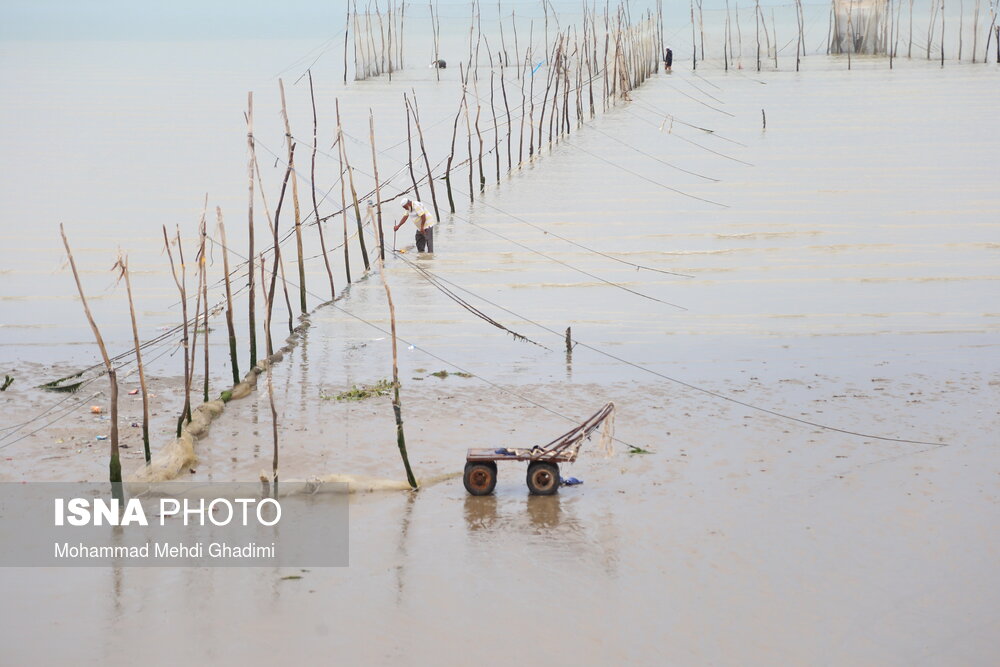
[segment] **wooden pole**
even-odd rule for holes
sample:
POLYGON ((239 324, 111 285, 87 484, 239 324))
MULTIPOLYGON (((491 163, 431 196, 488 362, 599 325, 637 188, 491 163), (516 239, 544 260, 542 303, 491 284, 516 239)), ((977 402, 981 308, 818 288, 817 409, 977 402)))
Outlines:
POLYGON ((127 255, 123 257, 119 256, 118 265, 126 283, 134 343, 143 405, 143 423, 142 428, 145 462, 149 464, 151 457, 149 442, 149 397, 142 358, 132 291, 128 266, 128 259, 127 255))
MULTIPOLYGON (((273 349, 271 338, 266 336, 266 349, 269 361, 266 371, 269 403, 272 419, 273 456, 272 461, 272 479, 275 485, 275 495, 277 495, 279 452, 278 440, 277 413, 274 399, 273 376, 273 368, 271 360, 273 349)), ((261 284, 266 305, 265 316, 265 329, 270 332, 272 304, 274 293, 274 277, 277 273, 272 270, 271 291, 265 291, 266 274, 264 257, 260 256, 259 260, 261 271, 261 284)))
MULTIPOLYGON (((276 265, 280 260, 281 254, 279 238, 279 228, 280 214, 287 186, 292 169, 292 159, 294 155, 295 144, 292 143, 288 162, 274 218, 273 233, 273 253, 276 265)), ((270 324, 272 320, 272 310, 277 277, 277 270, 272 270, 270 284, 267 297, 266 324, 268 357, 272 354, 273 348, 270 324)))
POLYGON ((288 152, 289 172, 291 176, 294 219, 294 227, 296 242, 298 265, 300 304, 300 314, 304 315, 308 312, 306 298, 306 286, 300 210, 297 186, 297 176, 294 168, 293 139, 290 130, 290 124, 287 112, 283 82, 279 77, 279 86, 286 141, 288 152))
POLYGON ((110 444, 109 479, 112 484, 118 484, 122 482, 118 435, 118 389, 116 371, 112 364, 103 339, 90 311, 69 244, 62 224, 60 224, 60 231, 85 313, 99 348, 109 378, 111 393, 110 416, 110 444))
MULTIPOLYGON (((341 153, 346 166, 351 194, 353 206, 355 213, 359 244, 366 273, 370 269, 370 264, 363 232, 363 225, 357 195, 356 189, 353 178, 353 170, 350 165, 346 145, 342 139, 343 133, 341 128, 339 135, 341 138, 341 153)), ((340 126, 339 100, 337 100, 336 109, 338 124, 340 126)))
MULTIPOLYGON (((413 164, 412 137, 411 122, 411 110, 408 103, 405 105, 407 120, 407 138, 408 158, 407 162, 408 170, 410 175, 414 193, 414 197, 418 200, 420 200, 419 190, 415 175, 413 164)), ((450 185, 449 187, 449 198, 450 196, 450 185)), ((406 96, 404 92, 404 101, 406 96)))
MULTIPOLYGON (((456 114, 453 126, 453 133, 451 141, 450 150, 446 163, 445 174, 445 181, 450 210, 453 214, 456 210, 451 185, 451 177, 450 173, 453 162, 458 121, 461 115, 463 103, 465 95, 465 89, 463 84, 463 97, 456 114)), ((412 156, 411 158, 411 170, 412 168, 412 156)))
POLYGON ((203 318, 202 328, 204 329, 205 339, 202 343, 205 349, 205 368, 204 393, 205 402, 208 403, 208 379, 210 367, 208 361, 208 257, 206 252, 205 241, 208 237, 207 230, 208 222, 203 220, 201 228, 201 256, 198 260, 198 269, 201 273, 201 295, 203 318))
POLYGON ((228 331, 232 373, 234 386, 240 382, 233 308, 228 252, 228 247, 221 207, 216 207, 217 219, 222 246, 223 260, 225 280, 224 280, 227 304, 226 317, 228 331))
MULTIPOLYGON (((338 155, 341 175, 340 180, 341 199, 342 207, 341 212, 343 220, 343 245, 344 251, 346 280, 349 286, 352 283, 351 279, 347 225, 347 211, 344 174, 345 173, 344 162, 344 157, 343 136, 339 113, 337 115, 337 137, 338 155)), ((339 99, 336 106, 339 112, 339 99)))
MULTIPOLYGON (((293 311, 288 290, 286 274, 283 259, 283 255, 279 254, 276 260, 276 264, 280 272, 283 292, 288 318, 287 326, 290 334, 293 329, 293 311)), ((275 227, 270 214, 259 168, 259 164, 255 163, 255 169, 262 200, 268 225, 269 233, 273 236, 275 231, 275 227)))
POLYGON ((254 171, 256 162, 253 132, 253 93, 248 91, 247 133, 248 149, 248 189, 249 193, 248 212, 248 295, 249 363, 252 368, 256 365, 257 359, 255 313, 255 283, 254 260, 255 255, 253 214, 254 208, 254 171))
POLYGON ((382 211, 381 206, 380 183, 377 164, 377 153, 375 143, 374 117, 371 108, 369 118, 370 124, 370 140, 372 152, 373 171, 375 183, 375 195, 377 222, 373 219, 373 229, 375 229, 379 246, 379 250, 380 270, 381 268, 381 262, 384 262, 385 254, 384 236, 382 226, 382 211))
POLYGON ((207 294, 207 255, 206 251, 207 231, 207 221, 203 215, 200 233, 200 249, 198 260, 201 287, 202 291, 203 317, 204 374, 203 387, 203 396, 204 402, 208 402, 210 366, 209 361, 209 325, 208 321, 209 309, 207 294))
MULTIPOLYGON (((379 272, 386 293, 390 316, 390 321, 393 363, 393 400, 392 405, 396 426, 397 446, 399 450, 408 482, 412 489, 417 489, 418 485, 411 468, 408 458, 405 440, 404 427, 401 410, 400 385, 398 370, 397 327, 393 300, 386 276, 383 257, 378 254, 379 272)), ((376 226, 380 246, 384 245, 381 230, 376 226)), ((372 136, 373 160, 375 155, 374 146, 374 128, 372 120, 372 136)))
POLYGON ((181 278, 178 277, 165 225, 163 225, 163 234, 165 246, 170 263, 173 279, 179 291, 182 309, 183 326, 182 333, 182 346, 184 353, 184 376, 185 398, 181 414, 177 423, 177 437, 180 437, 183 423, 186 417, 189 422, 191 413, 190 404, 190 372, 189 323, 187 312, 186 281, 186 268, 184 262, 179 230, 176 239, 181 267, 181 278))
MULTIPOLYGON (((434 185, 434 180, 426 149, 420 121, 418 104, 415 92, 411 91, 413 94, 412 112, 415 126, 417 130, 419 142, 426 169, 428 184, 431 192, 431 196, 436 218, 440 221, 440 214, 436 197, 436 191, 434 185)), ((404 99, 409 107, 410 105, 408 101, 404 92, 404 99)))
POLYGON ((332 269, 326 249, 323 225, 318 212, 318 203, 316 195, 316 184, 315 169, 318 146, 317 129, 317 115, 311 70, 307 70, 309 84, 313 123, 313 146, 311 160, 311 185, 310 189, 314 211, 314 218, 318 231, 321 250, 331 290, 331 301, 336 298, 334 279, 332 269))

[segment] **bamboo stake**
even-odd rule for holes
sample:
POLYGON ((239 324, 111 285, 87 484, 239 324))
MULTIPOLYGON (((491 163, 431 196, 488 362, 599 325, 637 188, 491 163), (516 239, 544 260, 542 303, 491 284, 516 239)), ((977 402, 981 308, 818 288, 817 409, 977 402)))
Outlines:
POLYGON ((907 58, 912 58, 913 34, 913 18, 914 0, 909 0, 909 43, 908 47, 907 58))
MULTIPOLYGON (((366 272, 370 270, 370 264, 363 231, 363 226, 358 199, 353 177, 353 170, 350 164, 345 142, 342 139, 343 134, 341 129, 340 133, 341 141, 341 152, 346 166, 348 177, 348 181, 351 193, 353 206, 355 213, 360 250, 366 272)), ((337 102, 337 112, 338 126, 340 126, 339 99, 337 102)))
POLYGON ((502 70, 500 76, 501 88, 507 121, 507 172, 511 172, 512 166, 511 137, 512 132, 510 111, 505 86, 505 78, 502 70))
POLYGON ((464 96, 463 99, 464 113, 467 129, 467 141, 469 165, 469 193, 470 203, 474 201, 473 196, 474 187, 473 186, 473 176, 474 162, 472 154, 472 133, 468 105, 464 96))
POLYGON ((203 398, 204 402, 208 402, 210 365, 209 360, 209 326, 208 321, 209 307, 207 295, 207 256, 206 251, 207 229, 207 221, 203 215, 200 228, 200 250, 197 258, 199 267, 200 282, 202 291, 204 350, 204 365, 203 398))
MULTIPOLYGON (((344 146, 342 129, 340 119, 338 113, 337 122, 337 136, 338 156, 341 176, 340 181, 341 199, 342 205, 341 212, 343 220, 343 245, 344 251, 346 280, 349 286, 351 283, 351 277, 349 255, 349 249, 347 227, 347 210, 345 188, 345 182, 343 176, 345 171, 344 166, 344 146)), ((337 105, 339 111, 339 99, 337 105)))
MULTIPOLYGON (((249 363, 252 368, 256 365, 257 358, 255 314, 254 259, 255 255, 253 214, 254 204, 254 170, 256 162, 253 132, 253 93, 248 91, 248 103, 247 122, 248 132, 247 136, 248 146, 248 189, 249 193, 248 216, 248 308, 249 347, 250 353, 249 363)), ((346 67, 346 54, 345 56, 345 69, 346 67)))
POLYGON ((306 286, 300 210, 297 185, 297 177, 294 167, 292 147, 293 143, 287 111, 283 81, 279 77, 279 85, 282 113, 285 129, 285 135, 288 152, 289 169, 291 176, 295 234, 298 264, 300 303, 300 314, 304 315, 308 312, 306 300, 306 286))
POLYGON ((695 34, 694 2, 694 0, 689 0, 690 4, 690 13, 692 32, 692 69, 697 70, 697 46, 695 34))
POLYGON ((452 192, 450 172, 453 161, 458 121, 461 114, 462 106, 462 102, 465 96, 463 84, 463 97, 453 123, 453 133, 451 141, 450 151, 446 162, 445 175, 445 181, 450 210, 453 214, 456 210, 452 192))
POLYGON ((149 441, 149 398, 141 352, 136 316, 128 266, 128 257, 119 255, 116 267, 120 269, 121 275, 125 280, 127 290, 135 351, 143 405, 143 423, 142 428, 145 463, 150 464, 151 456, 149 441))
MULTIPOLYGON (((397 444, 404 467, 408 482, 412 489, 417 489, 418 485, 413 473, 408 459, 401 408, 400 389, 398 366, 397 331, 394 304, 385 271, 383 257, 378 255, 379 271, 386 294, 389 310, 393 360, 393 410, 396 426, 397 444)), ((373 119, 371 122, 371 137, 373 156, 375 160, 374 134, 373 119)), ((384 246, 382 231, 379 227, 375 227, 380 246, 384 246)), ((376 194, 377 201, 380 198, 376 194)))
POLYGON ((316 186, 315 169, 318 146, 317 129, 317 115, 311 70, 307 70, 309 84, 313 123, 313 147, 311 159, 311 185, 310 189, 314 211, 314 217, 318 232, 321 250, 331 289, 331 301, 336 298, 333 274, 326 248, 323 227, 318 211, 318 202, 316 196, 316 186))
POLYGON ((182 332, 182 345, 184 353, 184 378, 185 398, 181 414, 177 423, 177 437, 180 437, 182 427, 185 417, 190 421, 191 416, 190 399, 190 385, 189 381, 190 373, 189 324, 187 313, 186 278, 186 270, 184 262, 179 230, 176 239, 181 267, 181 278, 178 278, 171 248, 165 225, 163 225, 163 234, 165 246, 168 256, 174 281, 179 291, 182 308, 183 327, 182 332))
POLYGON ((413 93, 413 104, 411 106, 404 92, 404 100, 407 106, 412 109, 413 118, 417 131, 420 146, 425 165, 428 183, 431 193, 432 203, 434 208, 436 219, 440 220, 440 214, 436 196, 436 190, 434 186, 434 180, 425 144, 420 121, 418 104, 415 92, 411 90, 413 93))
MULTIPOLYGON (((273 366, 271 360, 273 349, 271 338, 267 335, 266 342, 266 350, 269 362, 266 371, 269 403, 272 419, 273 456, 272 461, 272 479, 275 486, 275 495, 277 495, 279 452, 278 440, 277 413, 274 398, 273 375, 273 366)), ((264 256, 260 256, 259 260, 261 271, 261 284, 266 305, 265 316, 265 329, 270 332, 271 324, 271 309, 274 293, 274 277, 277 273, 272 270, 272 287, 269 293, 265 288, 266 276, 264 256)))
POLYGON ((103 339, 90 311, 69 244, 62 224, 60 224, 60 231, 85 313, 99 348, 109 378, 111 391, 110 414, 110 444, 109 479, 112 484, 118 484, 122 482, 118 435, 118 388, 116 371, 112 364, 103 339))
POLYGON ((232 376, 234 385, 240 382, 234 318, 228 254, 228 247, 221 207, 217 207, 217 219, 222 245, 226 298, 227 303, 226 318, 229 337, 232 376))
MULTIPOLYGON (((281 210, 287 186, 292 169, 292 159, 294 155, 295 143, 291 144, 290 157, 286 170, 274 218, 273 231, 273 254, 277 264, 280 260, 279 225, 281 210)), ((270 285, 268 290, 266 315, 267 347, 269 358, 273 351, 271 336, 271 328, 273 301, 276 287, 277 271, 272 269, 270 285)))
MULTIPOLYGON (((757 72, 761 71, 760 41, 760 28, 759 13, 760 11, 759 0, 755 0, 756 4, 755 19, 756 41, 756 58, 757 72)), ((828 52, 829 54, 829 47, 828 52)))
POLYGON ((370 107, 370 140, 372 151, 373 172, 375 183, 375 193, 377 222, 373 219, 373 228, 377 236, 379 247, 379 252, 380 270, 384 261, 385 255, 384 235, 382 225, 382 211, 381 206, 380 183, 377 165, 377 154, 375 144, 374 115, 370 107))
POLYGON ((496 183, 500 184, 500 162, 499 139, 499 132, 494 102, 494 76, 495 72, 491 69, 490 86, 490 104, 494 127, 494 153, 496 168, 496 183))
POLYGON ((940 50, 940 64, 943 69, 944 66, 944 53, 945 31, 945 0, 940 0, 941 4, 940 15, 941 13, 940 50))
MULTIPOLYGON (((408 158, 407 163, 415 198, 420 201, 419 190, 414 171, 413 166, 412 133, 411 128, 411 111, 409 105, 405 104, 407 119, 407 138, 408 158)), ((449 190, 449 198, 450 196, 450 188, 449 190)), ((405 92, 404 99, 405 101, 405 92)))
MULTIPOLYGON (((280 253, 276 259, 276 263, 280 272, 281 281, 288 319, 287 326, 290 334, 293 329, 293 310, 290 299, 283 257, 280 253)), ((264 188, 259 168, 259 164, 254 164, 259 187, 270 234, 273 236, 275 229, 270 213, 264 188)))
MULTIPOLYGON (((196 254, 196 285, 195 289, 196 299, 195 312, 193 322, 193 327, 191 349, 191 360, 190 375, 188 379, 188 392, 193 386, 193 378, 196 372, 197 360, 197 345, 199 333, 199 323, 201 318, 202 298, 202 275, 200 257, 201 259, 201 247, 199 238, 199 242, 198 251, 196 254)), ((201 222, 199 222, 199 237, 202 228, 201 222)), ((206 209, 207 207, 207 196, 206 198, 206 209)))

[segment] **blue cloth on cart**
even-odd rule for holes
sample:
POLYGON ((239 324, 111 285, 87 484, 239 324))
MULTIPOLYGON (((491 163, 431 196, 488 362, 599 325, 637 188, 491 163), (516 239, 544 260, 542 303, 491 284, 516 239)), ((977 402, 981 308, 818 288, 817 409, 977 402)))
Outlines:
POLYGON ((495 454, 500 455, 509 456, 513 456, 517 454, 506 448, 500 448, 495 450, 495 454))
POLYGON ((583 483, 583 481, 577 478, 573 477, 569 477, 567 478, 560 478, 561 485, 568 486, 577 485, 583 483))

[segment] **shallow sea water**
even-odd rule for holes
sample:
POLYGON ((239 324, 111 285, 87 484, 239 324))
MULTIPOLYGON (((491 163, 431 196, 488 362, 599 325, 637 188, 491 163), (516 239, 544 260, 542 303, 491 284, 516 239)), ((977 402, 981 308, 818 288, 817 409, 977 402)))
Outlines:
MULTIPOLYGON (((288 661, 335 657, 353 664, 466 662, 697 664, 989 664, 1000 649, 996 600, 1000 477, 995 452, 1000 421, 998 216, 1000 193, 990 167, 1000 139, 990 128, 1000 98, 995 67, 902 65, 892 72, 864 60, 848 73, 836 59, 811 58, 805 72, 677 71, 653 78, 622 105, 578 132, 438 224, 435 256, 388 257, 386 271, 396 304, 404 416, 412 461, 420 477, 461 470, 465 447, 543 443, 613 399, 618 437, 655 453, 602 459, 592 442, 568 472, 585 481, 550 498, 528 497, 520 465, 502 466, 496 496, 471 499, 456 479, 412 493, 352 496, 350 568, 307 571, 299 581, 282 581, 285 570, 9 570, 0 575, 18 609, 0 629, 14 662, 79 658, 116 663, 142 649, 145 632, 166 614, 184 641, 161 644, 150 662, 254 663, 279 648, 288 661), (473 293, 462 295, 497 320, 551 349, 514 340, 462 310, 407 266, 404 258, 473 293), (898 443, 812 427, 713 397, 666 377, 802 420, 866 434, 943 444, 898 443), (509 214, 619 259, 692 276, 686 278, 627 267, 520 222, 509 214), (585 345, 567 359, 562 335, 566 327, 585 345), (55 626, 64 642, 43 644, 39 633, 55 626), (661 159, 715 180, 676 171, 661 159), (658 303, 603 281, 685 308, 658 303)), ((176 321, 175 298, 157 241, 161 223, 194 229, 206 183, 226 182, 214 197, 237 229, 244 221, 242 96, 249 81, 234 74, 227 100, 210 81, 213 121, 177 123, 194 136, 113 142, 105 151, 140 151, 111 177, 89 172, 74 159, 52 164, 84 192, 117 194, 77 198, 72 223, 65 202, 39 194, 17 210, 44 220, 64 219, 100 299, 94 306, 115 347, 126 347, 130 334, 120 292, 110 295, 113 244, 133 247, 149 330, 176 321), (232 136, 205 164, 186 160, 226 123, 232 136), (155 154, 165 164, 137 170, 155 154)), ((391 375, 388 311, 378 275, 353 284, 342 300, 313 314, 306 338, 274 371, 285 478, 337 473, 401 477, 388 399, 345 404, 321 397, 391 375)), ((5 222, 3 355, 33 377, 92 361, 94 352, 51 226, 29 240, 14 232, 5 222)), ((406 138, 399 97, 413 86, 434 154, 449 142, 456 87, 415 71, 340 91, 346 130, 363 141, 370 105, 387 148, 406 138)), ((253 479, 270 465, 270 415, 265 393, 231 404, 200 445, 192 480, 253 479)), ((105 469, 101 451, 69 442, 103 432, 82 404, 65 422, 4 448, 0 480, 34 478, 39 447, 54 457, 41 472, 51 479, 101 478, 105 469)), ((158 443, 169 440, 180 361, 169 354, 160 361, 158 443)), ((5 131, 4 146, 60 155, 70 140, 84 153, 102 143, 62 127, 50 146, 5 131)), ((2 396, 9 414, 29 416, 52 400, 20 382, 2 396)), ((262 144, 281 152, 274 90, 258 103, 262 144)), ((325 297, 322 264, 307 264, 311 304, 325 297)), ((334 71, 317 90, 330 137, 334 71)), ((213 392, 228 375, 220 333, 214 345, 213 392)), ((405 143, 379 157, 383 178, 401 168, 405 143)), ((294 88, 293 129, 311 125, 300 87, 294 88)), ((270 160, 264 169, 272 209, 280 170, 270 160)), ((321 157, 318 182, 334 182, 336 165, 321 157)), ((365 173, 366 146, 352 142, 351 157, 365 173)), ((137 116, 156 99, 122 98, 137 116)), ((399 248, 412 244, 409 225, 395 237, 399 248)), ((328 225, 329 239, 342 233, 339 219, 328 225)), ((134 444, 126 468, 142 463, 134 444)))

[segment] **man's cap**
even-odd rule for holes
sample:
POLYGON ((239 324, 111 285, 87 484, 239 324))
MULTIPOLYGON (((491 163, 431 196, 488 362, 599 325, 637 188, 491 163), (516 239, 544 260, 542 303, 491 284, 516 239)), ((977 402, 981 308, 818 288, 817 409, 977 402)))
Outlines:
POLYGON ((404 198, 401 203, 401 204, 404 208, 412 204, 412 200, 408 198, 404 198))

